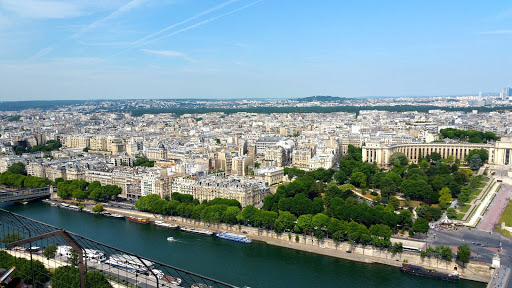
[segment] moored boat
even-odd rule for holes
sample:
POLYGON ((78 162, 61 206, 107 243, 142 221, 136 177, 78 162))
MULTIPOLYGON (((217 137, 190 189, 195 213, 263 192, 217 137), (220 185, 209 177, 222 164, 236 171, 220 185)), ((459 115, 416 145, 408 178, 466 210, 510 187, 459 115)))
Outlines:
POLYGON ((174 224, 164 223, 166 222, 160 221, 154 221, 154 224, 159 227, 170 229, 178 229, 179 227, 178 225, 174 224))
POLYGON ((223 232, 221 233, 215 233, 213 234, 219 238, 234 241, 244 243, 252 243, 252 240, 246 237, 246 236, 234 234, 232 233, 223 232))
POLYGON ((81 208, 77 206, 65 203, 61 203, 60 206, 62 208, 75 211, 81 211, 81 208))
POLYGON ((131 216, 129 218, 130 223, 131 222, 142 224, 147 224, 150 222, 146 219, 142 218, 138 218, 131 216))
POLYGON ((205 230, 199 229, 192 227, 181 227, 180 230, 186 232, 198 234, 210 236, 214 235, 212 234, 214 233, 208 230, 205 230))
POLYGON ((400 270, 403 272, 415 275, 427 277, 437 279, 453 282, 455 282, 459 281, 459 275, 456 268, 455 269, 452 273, 445 273, 437 272, 436 270, 432 269, 428 269, 421 266, 404 263, 400 266, 400 270))
POLYGON ((139 258, 131 255, 121 254, 115 254, 111 255, 105 263, 115 267, 126 269, 126 270, 139 273, 149 273, 148 268, 151 270, 154 269, 154 263, 150 261, 139 258))

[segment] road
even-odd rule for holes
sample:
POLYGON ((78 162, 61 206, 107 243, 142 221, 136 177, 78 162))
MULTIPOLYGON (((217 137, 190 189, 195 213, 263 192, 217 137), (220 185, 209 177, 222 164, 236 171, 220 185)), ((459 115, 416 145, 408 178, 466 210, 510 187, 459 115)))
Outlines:
POLYGON ((501 243, 502 250, 499 253, 501 260, 501 264, 511 268, 512 262, 512 239, 507 238, 498 233, 491 233, 484 231, 468 228, 460 228, 459 230, 453 231, 444 230, 442 229, 438 231, 432 230, 429 233, 427 243, 432 246, 445 245, 455 247, 466 244, 471 248, 472 254, 474 256, 473 261, 491 263, 493 255, 497 253, 501 243), (474 244, 471 242, 486 245, 484 247, 474 244))

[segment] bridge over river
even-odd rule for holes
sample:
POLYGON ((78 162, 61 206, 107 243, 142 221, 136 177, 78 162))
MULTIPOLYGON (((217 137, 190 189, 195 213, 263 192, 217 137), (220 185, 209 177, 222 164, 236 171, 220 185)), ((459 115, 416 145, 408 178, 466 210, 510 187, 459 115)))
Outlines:
POLYGON ((0 190, 0 202, 25 202, 43 198, 49 197, 53 191, 57 191, 55 186, 44 186, 46 187, 13 190, 4 188, 0 190))

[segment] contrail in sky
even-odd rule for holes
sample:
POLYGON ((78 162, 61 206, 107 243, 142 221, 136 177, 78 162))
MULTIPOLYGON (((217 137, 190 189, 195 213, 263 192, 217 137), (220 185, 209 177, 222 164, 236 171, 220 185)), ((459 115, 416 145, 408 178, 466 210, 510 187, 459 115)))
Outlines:
MULTIPOLYGON (((111 57, 117 56, 131 49, 140 47, 156 41, 170 37, 175 35, 192 29, 209 23, 219 19, 230 15, 250 7, 264 0, 260 0, 253 2, 228 12, 208 19, 186 27, 176 31, 147 41, 143 41, 139 40, 133 43, 139 43, 134 45, 119 52, 110 56, 111 57)), ((179 25, 175 24, 168 27, 163 30, 169 30, 179 25)), ((161 33, 160 31, 152 34, 150 35, 156 35, 161 33)), ((214 9, 224 4, 218 6, 211 9, 214 9)), ((198 15, 194 16, 196 19, 198 15)), ((145 39, 149 38, 147 35, 145 39)), ((228 3, 233 2, 232 0, 228 3)), ((201 14, 203 15, 207 13, 201 14)), ((183 20, 188 22, 187 20, 183 20)))

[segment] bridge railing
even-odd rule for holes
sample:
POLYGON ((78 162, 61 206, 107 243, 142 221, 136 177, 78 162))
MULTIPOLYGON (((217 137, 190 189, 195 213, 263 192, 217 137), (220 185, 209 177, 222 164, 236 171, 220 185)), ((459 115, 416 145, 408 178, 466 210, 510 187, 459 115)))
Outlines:
MULTIPOLYGON (((159 262, 142 257, 61 229, 5 210, 0 208, 0 268, 8 269, 12 266, 17 267, 14 275, 23 278, 26 284, 30 284, 36 287, 42 287, 50 285, 54 288, 117 287, 133 287, 156 288, 160 287, 227 288, 237 288, 235 286, 207 277, 159 262)), ((190 261, 200 261, 198 258, 190 261)))

